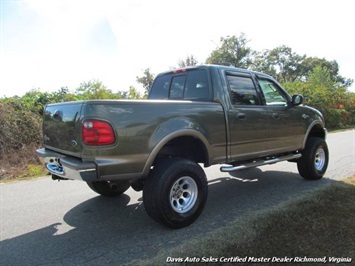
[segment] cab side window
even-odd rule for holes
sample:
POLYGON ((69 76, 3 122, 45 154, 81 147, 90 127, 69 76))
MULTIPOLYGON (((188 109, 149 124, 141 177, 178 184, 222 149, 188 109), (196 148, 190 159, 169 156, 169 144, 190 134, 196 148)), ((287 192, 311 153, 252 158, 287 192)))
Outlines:
POLYGON ((260 79, 258 80, 266 102, 266 105, 275 106, 287 106, 288 102, 287 96, 285 94, 273 81, 265 79, 260 79))
POLYGON ((253 80, 250 78, 252 77, 244 76, 226 75, 230 91, 231 101, 233 105, 258 105, 259 103, 257 95, 257 93, 253 80))

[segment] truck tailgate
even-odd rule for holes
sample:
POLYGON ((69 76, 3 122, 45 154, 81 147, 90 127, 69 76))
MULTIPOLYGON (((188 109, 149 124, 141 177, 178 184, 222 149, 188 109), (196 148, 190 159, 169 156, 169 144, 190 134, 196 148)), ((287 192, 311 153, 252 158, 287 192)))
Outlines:
POLYGON ((80 122, 79 124, 81 109, 84 102, 72 102, 68 103, 51 104, 46 107, 44 114, 44 122, 43 127, 44 139, 44 143, 45 147, 51 149, 68 154, 79 156, 82 149, 82 144, 80 139, 81 133, 80 122))

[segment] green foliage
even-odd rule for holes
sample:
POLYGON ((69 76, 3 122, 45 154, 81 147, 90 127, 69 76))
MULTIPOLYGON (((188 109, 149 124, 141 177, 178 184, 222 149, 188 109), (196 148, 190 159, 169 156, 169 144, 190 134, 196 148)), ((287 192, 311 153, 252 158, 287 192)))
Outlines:
POLYGON ((81 83, 79 87, 79 88, 76 89, 75 94, 77 99, 80 100, 85 100, 104 99, 120 99, 120 95, 118 94, 113 93, 111 90, 107 89, 105 85, 100 81, 96 80, 89 80, 91 81, 81 83))
POLYGON ((126 98, 131 99, 143 99, 144 96, 141 95, 137 89, 132 86, 130 86, 128 94, 128 97, 126 98))
POLYGON ((330 71, 326 67, 316 66, 311 72, 307 82, 303 82, 299 81, 284 83, 284 87, 292 94, 301 94, 304 96, 306 104, 316 108, 322 112, 326 120, 326 126, 331 129, 351 127, 355 125, 354 117, 355 111, 355 93, 350 92, 344 87, 338 87, 338 83, 332 80, 330 71))
POLYGON ((212 52, 210 56, 207 58, 206 63, 209 64, 216 64, 220 65, 233 66, 243 68, 248 68, 251 64, 251 58, 252 50, 246 45, 249 41, 244 33, 242 33, 238 36, 228 36, 225 38, 221 37, 220 42, 221 42, 221 46, 212 52))
POLYGON ((131 86, 127 92, 120 92, 121 94, 120 93, 121 98, 131 100, 135 100, 147 98, 139 92, 135 87, 131 86))
POLYGON ((261 53, 257 52, 254 52, 254 60, 253 64, 251 68, 254 70, 266 73, 274 77, 280 81, 287 82, 291 82, 296 80, 300 80, 303 78, 304 74, 302 63, 306 57, 305 55, 301 56, 293 52, 291 48, 286 46, 281 46, 270 50, 266 50, 261 53))
POLYGON ((43 165, 28 164, 27 167, 27 172, 26 176, 33 177, 38 176, 42 176, 46 174, 48 172, 43 165))
POLYGON ((178 67, 182 68, 190 66, 194 66, 198 64, 198 62, 194 56, 192 55, 188 56, 187 56, 185 60, 179 60, 178 65, 178 67))
POLYGON ((77 100, 77 96, 74 94, 70 93, 68 88, 67 87, 63 87, 57 91, 54 92, 50 94, 49 100, 48 103, 62 102, 66 102, 73 101, 77 100))
POLYGON ((0 104, 0 159, 6 152, 13 152, 14 150, 23 149, 28 145, 32 143, 41 143, 41 136, 39 133, 41 130, 41 120, 39 115, 28 110, 22 108, 18 106, 16 102, 8 101, 1 101, 0 104))
POLYGON ((332 61, 328 61, 324 58, 322 59, 315 57, 306 57, 302 62, 302 67, 306 77, 315 69, 315 67, 319 66, 324 69, 326 69, 329 73, 330 78, 333 82, 335 84, 340 87, 350 87, 353 82, 353 80, 352 79, 348 79, 339 75, 339 67, 338 63, 334 60, 332 61))
POLYGON ((336 89, 334 81, 331 78, 330 73, 328 69, 319 65, 314 68, 309 76, 307 81, 311 88, 314 88, 318 86, 326 88, 328 90, 336 89))
POLYGON ((328 70, 331 80, 339 87, 349 87, 353 83, 353 79, 348 79, 339 75, 339 67, 337 62, 315 57, 308 57, 305 55, 300 55, 292 51, 290 47, 283 45, 270 50, 265 50, 261 52, 255 51, 248 47, 247 45, 249 41, 244 33, 242 33, 238 36, 228 36, 225 38, 221 37, 220 42, 220 46, 212 52, 205 62, 209 64, 216 64, 220 65, 233 66, 241 68, 248 68, 252 70, 263 72, 272 76, 281 82, 307 81, 309 76, 315 67, 320 66, 328 70))
POLYGON ((148 68, 144 70, 143 74, 144 75, 140 77, 138 76, 137 75, 136 80, 137 82, 142 84, 145 91, 144 94, 145 98, 148 94, 149 90, 153 83, 155 76, 155 75, 150 72, 150 68, 148 68))
POLYGON ((328 75, 327 79, 332 81, 332 85, 336 84, 339 87, 349 87, 353 83, 353 79, 347 79, 339 75, 339 67, 337 61, 329 61, 315 57, 308 57, 305 55, 300 55, 292 51, 291 47, 282 46, 269 50, 265 50, 262 52, 253 51, 254 58, 250 67, 253 70, 262 72, 271 75, 281 82, 307 81, 310 75, 317 66, 326 70, 328 75))
POLYGON ((39 161, 37 157, 33 151, 41 145, 42 141, 41 127, 42 127, 40 114, 28 110, 27 102, 24 102, 22 106, 19 100, 15 98, 16 99, 0 99, 0 179, 22 174, 22 172, 26 172, 26 164, 38 164, 39 161))
POLYGON ((60 102, 75 101, 78 97, 75 95, 70 93, 66 87, 62 87, 61 89, 52 93, 45 92, 41 92, 37 89, 34 89, 26 93, 24 96, 20 97, 16 96, 8 98, 2 98, 2 102, 7 104, 16 110, 26 110, 36 114, 43 115, 43 110, 46 104, 60 102))

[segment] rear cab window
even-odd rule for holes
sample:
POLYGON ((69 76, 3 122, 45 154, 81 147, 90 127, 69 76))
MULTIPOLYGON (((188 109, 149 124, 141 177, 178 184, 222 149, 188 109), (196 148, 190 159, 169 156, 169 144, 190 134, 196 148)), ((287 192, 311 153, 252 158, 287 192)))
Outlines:
POLYGON ((148 99, 161 99, 184 100, 198 100, 205 101, 210 100, 212 95, 210 86, 209 82, 208 73, 206 69, 197 68, 195 69, 185 69, 171 72, 158 76, 155 80, 150 91, 148 99))

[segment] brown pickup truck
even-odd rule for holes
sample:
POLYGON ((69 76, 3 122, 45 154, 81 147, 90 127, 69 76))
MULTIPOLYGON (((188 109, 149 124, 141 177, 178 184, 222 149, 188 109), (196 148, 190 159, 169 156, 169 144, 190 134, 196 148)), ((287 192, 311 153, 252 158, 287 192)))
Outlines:
POLYGON ((76 179, 85 181, 92 190, 104 196, 118 196, 125 192, 130 186, 137 191, 143 190, 143 199, 146 212, 156 221, 173 228, 180 228, 188 225, 195 221, 202 211, 206 202, 208 191, 207 178, 201 165, 206 167, 216 164, 225 164, 220 168, 224 173, 284 161, 296 162, 302 178, 314 180, 322 178, 327 168, 329 157, 326 141, 326 131, 322 114, 315 109, 302 105, 303 99, 300 95, 291 96, 272 78, 266 74, 236 68, 211 65, 201 65, 162 73, 157 76, 149 92, 148 100, 135 101, 107 100, 97 100, 51 104, 46 106, 43 120, 44 148, 36 151, 39 156, 44 157, 46 167, 52 174, 54 180, 76 179))

